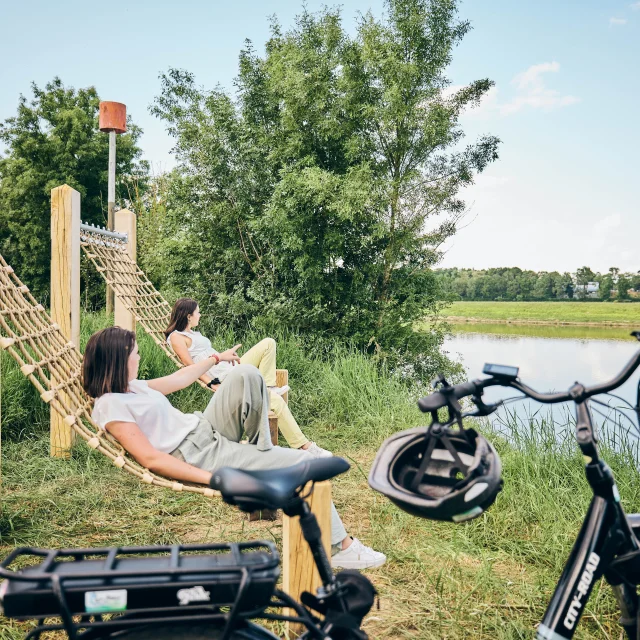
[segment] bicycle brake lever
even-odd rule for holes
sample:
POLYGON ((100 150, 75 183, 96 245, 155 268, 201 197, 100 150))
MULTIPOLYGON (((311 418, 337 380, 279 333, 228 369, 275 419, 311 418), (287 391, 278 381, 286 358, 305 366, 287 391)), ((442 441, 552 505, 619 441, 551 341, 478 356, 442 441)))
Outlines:
POLYGON ((503 404, 502 400, 497 402, 493 404, 485 404, 480 397, 475 397, 471 399, 478 408, 474 411, 463 414, 462 418, 469 417, 484 417, 489 415, 493 413, 503 404))

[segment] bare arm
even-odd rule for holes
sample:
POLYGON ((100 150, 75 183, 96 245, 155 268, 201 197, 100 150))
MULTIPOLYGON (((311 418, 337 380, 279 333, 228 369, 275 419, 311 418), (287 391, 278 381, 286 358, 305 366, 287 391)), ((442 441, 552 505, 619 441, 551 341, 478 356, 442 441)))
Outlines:
MULTIPOLYGON (((170 339, 171 345, 176 355, 185 366, 193 365, 194 363, 188 351, 191 340, 185 336, 176 332, 171 334, 170 339)), ((211 377, 205 374, 198 378, 207 384, 211 381, 211 377)))
POLYGON ((163 453, 154 448, 136 423, 128 422, 113 421, 106 425, 107 431, 114 436, 133 458, 144 467, 157 474, 174 479, 203 484, 209 484, 212 473, 193 466, 169 454, 163 453))
POLYGON ((210 368, 217 363, 216 357, 211 357, 185 367, 167 376, 147 381, 149 387, 165 395, 169 394, 187 387, 201 377, 210 368))

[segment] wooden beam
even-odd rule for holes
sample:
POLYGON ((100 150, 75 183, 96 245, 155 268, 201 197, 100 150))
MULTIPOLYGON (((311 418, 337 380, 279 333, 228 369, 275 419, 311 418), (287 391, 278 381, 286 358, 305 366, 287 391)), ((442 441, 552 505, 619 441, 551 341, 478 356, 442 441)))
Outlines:
MULTIPOLYGON (((127 252, 135 264, 137 256, 136 241, 136 214, 126 208, 115 212, 115 223, 114 231, 128 235, 127 252)), ((128 311, 120 299, 116 295, 115 299, 114 316, 114 325, 122 327, 135 333, 136 329, 136 321, 134 315, 128 311)))
MULTIPOLYGON (((80 193, 65 184, 51 190, 51 315, 53 322, 57 324, 64 336, 79 348, 80 342, 80 193)), ((51 455, 55 457, 68 457, 74 438, 74 433, 57 412, 50 410, 51 455)), ((52 387, 64 381, 52 379, 52 387)))
MULTIPOLYGON (((317 588, 322 584, 310 550, 302 534, 298 518, 290 518, 285 515, 283 519, 283 590, 299 602, 300 595, 304 590, 315 594, 317 588)), ((331 483, 327 482, 316 483, 312 494, 307 500, 317 519, 322 532, 323 545, 329 558, 331 551, 331 483)), ((298 637, 305 628, 301 625, 287 622, 285 637, 292 638, 298 637)))
MULTIPOLYGON (((287 369, 276 369, 276 386, 282 387, 288 384, 289 377, 287 369)), ((287 392, 282 396, 284 400, 288 405, 288 392, 287 392)))

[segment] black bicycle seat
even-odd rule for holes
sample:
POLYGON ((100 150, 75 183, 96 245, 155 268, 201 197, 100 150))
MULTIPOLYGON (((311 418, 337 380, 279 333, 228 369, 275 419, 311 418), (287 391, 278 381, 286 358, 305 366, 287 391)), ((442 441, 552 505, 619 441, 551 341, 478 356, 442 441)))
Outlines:
POLYGON ((248 512, 265 509, 282 509, 294 498, 298 489, 308 483, 328 480, 347 471, 350 467, 349 463, 338 457, 307 460, 294 466, 278 469, 246 471, 225 466, 214 473, 210 482, 210 486, 221 493, 224 501, 248 512))

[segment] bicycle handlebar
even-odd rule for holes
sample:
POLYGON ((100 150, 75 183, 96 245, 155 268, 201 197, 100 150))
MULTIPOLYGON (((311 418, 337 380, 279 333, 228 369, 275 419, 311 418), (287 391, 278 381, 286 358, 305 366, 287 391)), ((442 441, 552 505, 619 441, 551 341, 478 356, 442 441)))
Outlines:
MULTIPOLYGON (((570 401, 580 403, 595 395, 612 391, 626 382, 640 365, 640 349, 629 361, 618 375, 607 382, 585 387, 578 382, 566 392, 558 393, 540 393, 523 383, 519 380, 496 376, 470 381, 444 388, 418 400, 418 407, 424 412, 435 411, 448 405, 452 396, 457 400, 470 396, 481 396, 484 389, 491 386, 501 386, 514 388, 528 397, 541 403, 552 404, 570 401)), ((635 336, 640 340, 640 332, 633 332, 635 336)))

